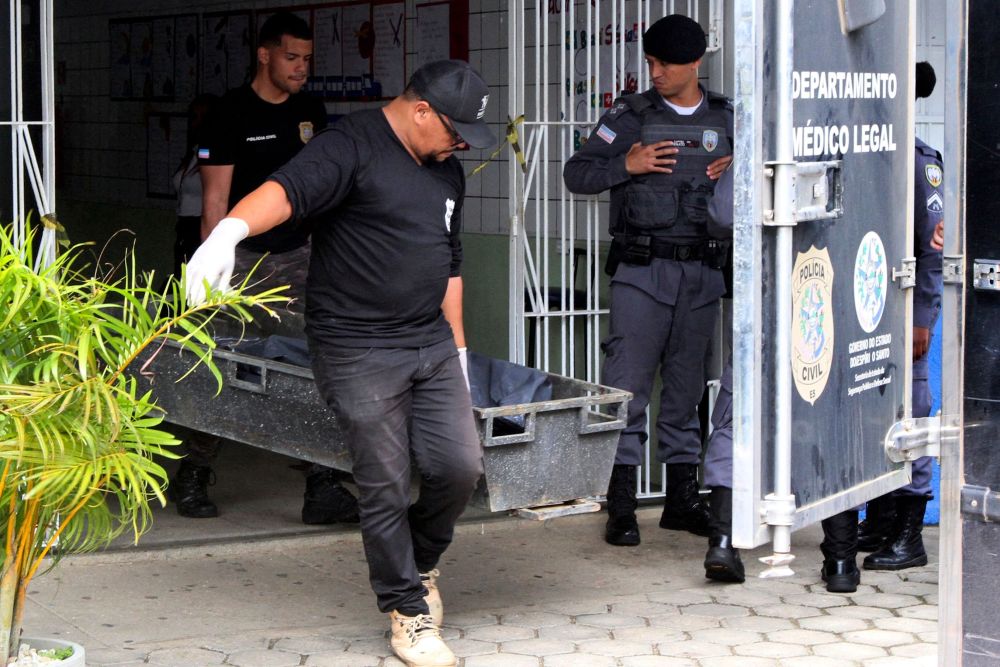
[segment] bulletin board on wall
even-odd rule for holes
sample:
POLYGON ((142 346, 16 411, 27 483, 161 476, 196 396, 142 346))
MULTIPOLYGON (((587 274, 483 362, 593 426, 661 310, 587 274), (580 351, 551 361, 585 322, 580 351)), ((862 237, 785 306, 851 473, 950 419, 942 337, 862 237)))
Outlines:
POLYGON ((468 59, 468 0, 427 0, 414 5, 415 16, 408 14, 405 0, 346 0, 342 1, 271 8, 256 11, 242 10, 150 17, 113 19, 109 20, 110 64, 110 97, 114 100, 139 100, 186 103, 200 93, 220 94, 249 80, 254 62, 255 37, 264 21, 278 9, 294 12, 310 23, 314 34, 313 72, 306 89, 328 101, 388 100, 402 92, 406 82, 408 58, 413 69, 432 60, 444 58, 468 59))
MULTIPOLYGON (((415 67, 432 60, 443 58, 468 59, 468 0, 432 0, 416 5, 416 20, 412 27, 413 33, 408 36, 406 2, 401 0, 345 1, 286 8, 304 17, 307 11, 314 36, 313 72, 308 85, 309 92, 330 101, 363 101, 391 99, 402 92, 406 84, 408 58, 416 58, 415 67)), ((258 29, 270 14, 258 12, 258 29)))
POLYGON ((199 78, 198 64, 200 47, 197 14, 187 14, 136 19, 114 19, 109 22, 110 60, 110 97, 114 100, 138 99, 172 101, 176 99, 191 99, 197 94, 199 78))
POLYGON ((242 85, 250 80, 251 66, 255 60, 253 56, 253 42, 255 38, 251 13, 247 11, 207 13, 203 15, 201 84, 200 92, 221 95, 228 90, 242 85))

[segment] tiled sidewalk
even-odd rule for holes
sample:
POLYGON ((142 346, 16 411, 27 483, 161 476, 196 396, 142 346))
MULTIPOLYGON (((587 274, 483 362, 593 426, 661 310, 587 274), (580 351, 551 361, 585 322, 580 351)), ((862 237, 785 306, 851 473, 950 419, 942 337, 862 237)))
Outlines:
MULTIPOLYGON (((601 541, 602 515, 568 517, 543 524, 514 519, 461 524, 456 541, 441 566, 446 615, 444 636, 466 667, 742 666, 936 665, 937 553, 929 566, 898 573, 864 573, 861 588, 853 595, 828 594, 819 579, 818 529, 795 533, 796 577, 759 580, 761 550, 743 554, 750 577, 742 586, 705 581, 701 567, 704 540, 656 528, 657 509, 640 510, 644 544, 634 549, 610 548, 601 541)), ((65 636, 86 645, 89 667, 150 664, 171 667, 213 665, 252 667, 311 666, 398 667, 388 647, 385 618, 374 607, 356 530, 345 530, 302 538, 98 555, 71 559, 34 586, 27 622, 28 634, 65 636)), ((927 529, 928 545, 936 552, 936 529, 927 529)))

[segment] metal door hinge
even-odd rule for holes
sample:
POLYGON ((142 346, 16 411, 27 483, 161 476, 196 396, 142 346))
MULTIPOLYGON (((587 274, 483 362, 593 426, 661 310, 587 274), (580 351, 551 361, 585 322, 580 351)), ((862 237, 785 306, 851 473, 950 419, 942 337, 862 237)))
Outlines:
POLYGON ((964 255, 944 255, 942 265, 943 284, 962 284, 964 280, 964 255))
POLYGON ((894 267, 892 270, 892 281, 899 280, 899 288, 902 289, 914 288, 916 280, 916 260, 913 256, 901 259, 901 268, 898 269, 894 267))
POLYGON ((993 491, 988 487, 972 485, 964 485, 961 490, 960 511, 963 517, 989 523, 1000 521, 1000 493, 993 491))
POLYGON ((974 289, 992 291, 1000 291, 1000 260, 984 259, 974 259, 973 282, 974 289))
POLYGON ((908 461, 913 461, 921 457, 930 456, 936 457, 940 456, 941 441, 957 434, 957 427, 948 425, 942 426, 941 416, 908 419, 894 423, 890 428, 885 438, 884 443, 886 454, 890 461, 897 463, 908 461))
MULTIPOLYGON (((794 186, 795 200, 793 208, 793 218, 796 223, 800 222, 838 218, 843 215, 843 207, 842 160, 813 162, 794 162, 794 186)), ((769 199, 773 203, 774 173, 778 162, 766 162, 764 172, 767 185, 772 195, 769 199)), ((764 212, 764 225, 774 225, 774 208, 767 208, 764 212)))

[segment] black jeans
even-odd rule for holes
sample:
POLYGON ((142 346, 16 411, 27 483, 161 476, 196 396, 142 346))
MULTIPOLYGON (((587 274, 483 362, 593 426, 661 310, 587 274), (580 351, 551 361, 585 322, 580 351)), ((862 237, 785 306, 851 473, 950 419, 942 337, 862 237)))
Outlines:
POLYGON ((334 347, 310 340, 315 380, 321 395, 335 413, 351 455, 353 477, 360 491, 359 509, 364 547, 369 567, 370 581, 382 613, 397 610, 409 616, 428 612, 419 573, 433 569, 452 540, 454 526, 472 494, 483 471, 481 446, 474 424, 470 396, 452 338, 424 348, 356 348, 334 347), (421 477, 419 499, 411 505, 411 456, 421 477))

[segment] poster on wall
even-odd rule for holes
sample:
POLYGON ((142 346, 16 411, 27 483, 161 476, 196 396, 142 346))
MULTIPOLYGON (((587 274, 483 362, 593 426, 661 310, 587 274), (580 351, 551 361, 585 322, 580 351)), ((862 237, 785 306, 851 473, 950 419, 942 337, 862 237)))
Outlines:
POLYGON ((172 198, 176 196, 173 183, 173 175, 179 166, 186 150, 186 131, 187 123, 186 114, 178 113, 151 113, 147 115, 146 136, 146 166, 147 196, 154 198, 172 198))
POLYGON ((173 99, 175 94, 175 64, 174 60, 175 38, 175 20, 173 16, 156 19, 152 22, 152 56, 151 60, 152 80, 152 97, 158 99, 173 99))
POLYGON ((406 80, 405 33, 405 4, 400 1, 372 5, 372 23, 374 27, 373 82, 375 98, 393 98, 403 92, 406 80))
POLYGON ((342 72, 344 79, 344 96, 349 98, 354 97, 374 97, 372 73, 372 57, 374 52, 375 34, 371 21, 371 4, 365 3, 344 5, 342 17, 345 34, 343 45, 343 63, 342 72))
POLYGON ((110 97, 115 100, 130 100, 187 101, 196 95, 198 80, 198 20, 195 14, 138 19, 109 20, 110 70, 110 97))
MULTIPOLYGON (((597 10, 590 12, 593 20, 587 21, 587 5, 576 2, 574 28, 566 31, 567 38, 562 46, 574 55, 574 77, 565 92, 570 98, 575 119, 586 119, 589 113, 594 119, 609 108, 617 95, 638 92, 638 72, 644 63, 638 40, 645 26, 639 19, 637 4, 634 0, 625 0, 623 10, 619 10, 617 23, 612 25, 611 0, 596 0, 597 10)), ((549 35, 560 35, 560 27, 568 18, 568 3, 573 0, 549 3, 549 35)))
POLYGON ((313 67, 313 76, 310 82, 310 89, 314 94, 335 98, 343 96, 343 29, 342 9, 339 5, 314 9, 313 16, 314 48, 313 67))
POLYGON ((449 43, 450 27, 450 11, 448 2, 437 2, 418 5, 416 9, 417 18, 416 27, 416 56, 415 69, 431 61, 449 58, 451 52, 449 43))
POLYGON ((133 88, 131 68, 132 54, 132 30, 130 21, 113 21, 109 21, 110 63, 110 98, 115 99, 129 99, 133 97, 132 92, 133 88))
POLYGON ((132 83, 132 97, 143 98, 152 97, 153 89, 153 44, 152 23, 147 21, 136 21, 131 24, 131 56, 130 60, 132 83))
POLYGON ((251 45, 252 39, 250 32, 251 20, 249 12, 234 12, 236 13, 206 14, 204 18, 202 65, 202 92, 223 95, 228 89, 240 86, 248 80, 252 63, 251 45))
POLYGON ((199 48, 198 29, 198 19, 196 15, 185 15, 175 17, 174 76, 175 99, 179 102, 189 102, 197 95, 199 70, 198 65, 199 48))

